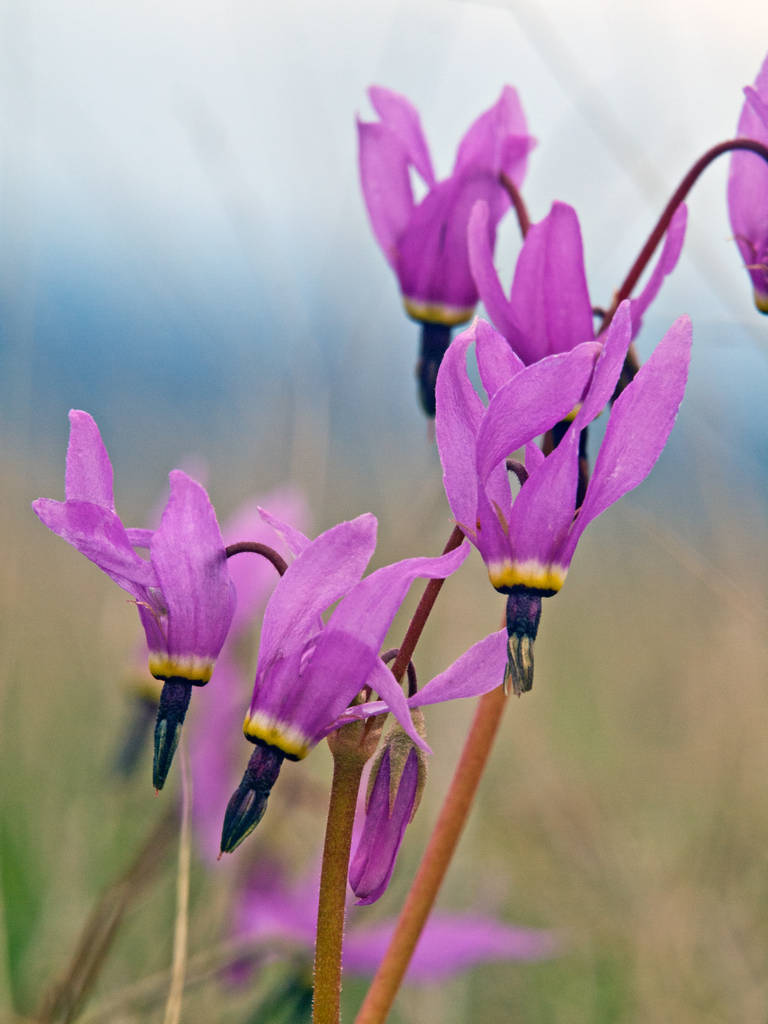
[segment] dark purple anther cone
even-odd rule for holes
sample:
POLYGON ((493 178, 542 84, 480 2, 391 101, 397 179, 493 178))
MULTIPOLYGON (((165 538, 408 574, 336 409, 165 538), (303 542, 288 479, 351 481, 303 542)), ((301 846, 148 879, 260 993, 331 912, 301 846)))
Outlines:
POLYGON ((435 390, 438 372, 444 355, 451 341, 451 326, 441 323, 421 321, 421 347, 420 356, 416 369, 416 373, 418 380, 420 402, 424 411, 428 417, 434 418, 436 413, 435 390))
POLYGON ((542 592, 531 588, 519 587, 509 594, 507 602, 506 621, 508 640, 508 655, 505 684, 511 679, 514 693, 518 696, 532 689, 534 663, 533 654, 534 642, 537 634, 541 612, 542 592))
POLYGON ((276 747, 258 744, 252 754, 240 785, 230 799, 226 809, 221 838, 221 852, 231 853, 254 829, 265 813, 268 798, 272 788, 277 779, 285 756, 283 752, 276 747))
POLYGON ((181 735, 181 730, 190 701, 192 684, 184 680, 170 678, 164 683, 157 711, 154 738, 153 783, 157 792, 163 788, 181 735))

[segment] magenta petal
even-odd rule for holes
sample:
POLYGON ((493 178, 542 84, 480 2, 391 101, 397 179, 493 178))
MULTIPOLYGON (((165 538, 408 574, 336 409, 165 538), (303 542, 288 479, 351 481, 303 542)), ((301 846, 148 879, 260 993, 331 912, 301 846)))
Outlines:
POLYGON ((566 550, 571 554, 585 526, 618 499, 645 479, 657 460, 668 438, 681 403, 687 379, 692 335, 690 320, 685 316, 677 320, 659 343, 649 359, 614 404, 583 505, 575 521, 566 550))
POLYGON ((151 565, 137 555, 119 518, 105 507, 90 502, 71 500, 63 502, 42 498, 33 502, 33 509, 44 525, 70 544, 92 561, 120 586, 135 597, 143 597, 144 588, 158 586, 157 577, 151 565))
POLYGON ((358 899, 358 905, 370 905, 379 899, 388 886, 400 846, 414 809, 419 778, 418 757, 415 750, 410 751, 390 807, 390 751, 385 749, 366 805, 363 827, 350 861, 349 872, 349 884, 358 899))
MULTIPOLYGON (((747 86, 744 90, 744 94, 749 105, 759 118, 768 131, 768 102, 754 88, 747 86)), ((768 96, 768 88, 764 90, 768 96)))
POLYGON ((134 547, 139 547, 149 550, 151 543, 152 537, 155 531, 150 529, 136 528, 127 528, 126 533, 130 543, 134 547))
MULTIPOLYGON (((759 308, 768 310, 768 196, 768 166, 757 154, 737 150, 731 158, 728 186, 728 203, 731 226, 742 257, 751 277, 759 308)), ((766 57, 755 82, 755 87, 748 95, 742 109, 738 125, 738 136, 752 138, 768 145, 768 125, 763 116, 762 105, 768 104, 768 57, 766 57)))
POLYGON ((467 231, 468 256, 471 270, 478 293, 492 322, 506 339, 512 348, 518 350, 526 348, 526 342, 514 314, 512 305, 505 295, 494 265, 493 250, 495 233, 489 222, 489 209, 487 203, 479 200, 472 208, 467 231))
MULTIPOLYGON (((228 545, 240 541, 261 542, 273 548, 285 559, 298 553, 311 542, 300 530, 282 521, 284 519, 304 525, 308 517, 307 505, 302 495, 292 488, 280 488, 264 499, 273 508, 279 511, 281 519, 265 512, 261 507, 256 498, 241 505, 223 529, 224 542, 228 545)), ((237 593, 237 604, 231 630, 231 635, 237 635, 251 626, 280 578, 273 565, 265 558, 248 554, 242 554, 228 560, 229 572, 237 593)))
POLYGON ((687 220, 687 208, 683 203, 675 213, 669 225, 660 256, 645 286, 639 296, 632 301, 632 336, 637 336, 642 324, 642 317, 647 309, 657 296, 665 278, 673 271, 680 257, 685 236, 687 220))
POLYGON ((470 268, 467 247, 467 229, 472 208, 477 200, 485 200, 489 205, 497 202, 500 188, 496 177, 489 173, 478 173, 468 177, 453 177, 437 184, 415 209, 407 227, 399 239, 397 271, 403 293, 406 298, 425 303, 435 303, 457 310, 467 310, 466 320, 479 298, 470 268))
POLYGON ((106 448, 103 443, 98 427, 92 417, 86 412, 74 409, 69 411, 70 433, 66 462, 65 493, 67 499, 91 502, 114 512, 115 508, 113 493, 113 471, 106 448))
POLYGON ((313 541, 289 567, 279 582, 268 603, 263 620, 259 656, 260 668, 279 653, 304 643, 310 634, 317 629, 320 614, 350 590, 360 578, 375 549, 377 524, 374 516, 365 514, 352 521, 342 523, 326 531, 313 541))
POLYGON ((204 488, 180 470, 170 472, 170 496, 162 517, 160 526, 152 538, 151 559, 159 580, 168 614, 167 638, 169 654, 213 659, 218 655, 232 620, 235 597, 229 574, 223 541, 212 505, 204 488))
POLYGON ((632 335, 631 302, 625 299, 619 306, 606 332, 602 337, 601 351, 595 365, 594 372, 587 393, 575 419, 576 427, 585 427, 600 414, 609 402, 614 393, 617 381, 622 370, 632 335))
POLYGON ((523 369, 525 363, 515 354, 507 339, 484 320, 478 319, 476 323, 476 357, 482 383, 489 397, 493 397, 497 391, 523 369))
POLYGON ((378 694, 397 720, 410 739, 427 754, 431 754, 432 750, 428 744, 418 733, 413 723, 409 709, 409 705, 401 686, 395 679, 390 670, 378 657, 365 680, 366 685, 370 687, 373 692, 378 694))
POLYGON ((468 376, 466 364, 468 350, 476 336, 477 322, 457 336, 450 345, 441 363, 436 386, 436 437, 443 469, 443 478, 446 493, 454 518, 469 535, 474 534, 477 499, 477 474, 475 460, 475 442, 485 409, 468 376))
POLYGON ((358 122, 359 166, 362 190, 374 234, 391 266, 396 269, 399 238, 409 222, 414 206, 409 173, 407 154, 400 139, 384 124, 358 122))
POLYGON ((593 316, 584 267, 582 240, 576 211, 567 204, 556 202, 547 217, 530 227, 517 262, 510 299, 519 331, 524 339, 524 348, 520 348, 510 339, 522 359, 528 364, 549 355, 570 350, 578 344, 594 339, 593 316))
POLYGON ((603 349, 598 342, 588 342, 578 346, 569 352, 552 356, 526 367, 495 394, 481 423, 476 445, 478 473, 481 481, 486 479, 497 464, 518 448, 546 431, 568 415, 581 400, 592 373, 596 358, 603 349))
POLYGON ((486 637, 472 646, 447 669, 435 677, 407 701, 410 707, 419 707, 455 699, 478 696, 498 687, 502 681, 507 658, 507 634, 505 628, 486 637))
POLYGON ((430 188, 435 181, 428 147, 423 132, 417 110, 405 96, 379 86, 372 86, 367 90, 373 106, 384 124, 399 138, 411 163, 430 188))
MULTIPOLYGON (((446 978, 480 964, 496 961, 532 961, 549 958, 557 954, 561 944, 552 932, 509 926, 493 918, 477 915, 454 915, 437 912, 432 914, 424 929, 409 966, 406 981, 410 983, 427 983, 446 978)), ((350 973, 368 974, 376 971, 394 933, 395 921, 389 920, 373 925, 351 928, 345 944, 344 967, 350 973)))
MULTIPOLYGON (((509 157, 504 148, 508 135, 527 136, 527 125, 520 101, 515 89, 505 85, 497 102, 488 110, 479 116, 467 131, 460 143, 452 175, 464 174, 473 169, 488 170, 496 176, 504 169, 503 156, 509 157)), ((515 183, 519 186, 522 182, 525 170, 525 162, 515 168, 515 183)))

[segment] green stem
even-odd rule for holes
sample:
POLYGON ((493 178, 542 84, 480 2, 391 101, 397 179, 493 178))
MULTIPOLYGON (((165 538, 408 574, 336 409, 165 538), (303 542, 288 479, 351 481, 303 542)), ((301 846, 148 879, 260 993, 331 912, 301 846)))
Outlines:
POLYGON ((313 1018, 314 1024, 338 1024, 340 1016, 341 967, 347 877, 352 833, 357 797, 365 759, 343 752, 334 753, 334 768, 324 846, 319 898, 314 970, 314 995, 313 1018))

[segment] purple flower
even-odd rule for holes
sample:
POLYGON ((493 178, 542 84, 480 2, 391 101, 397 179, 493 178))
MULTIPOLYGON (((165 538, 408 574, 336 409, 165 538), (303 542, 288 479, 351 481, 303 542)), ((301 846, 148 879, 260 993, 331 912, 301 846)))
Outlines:
POLYGON ((436 430, 447 497, 458 524, 481 553, 495 588, 508 596, 509 671, 517 692, 531 687, 533 647, 542 597, 556 593, 562 587, 579 539, 587 524, 647 476, 666 443, 685 390, 692 332, 688 318, 680 318, 666 334, 650 358, 614 404, 597 461, 582 504, 576 509, 580 434, 600 414, 612 396, 631 339, 632 323, 630 302, 621 304, 602 344, 589 341, 525 367, 506 342, 489 324, 479 320, 452 343, 438 377, 436 430), (577 410, 559 445, 546 458, 534 439, 577 410), (490 400, 487 409, 473 388, 466 367, 467 350, 474 340, 481 380, 490 400), (525 466, 508 456, 525 446, 525 466), (510 482, 510 469, 520 486, 515 497, 510 482))
MULTIPOLYGON (((456 914, 438 912, 432 914, 425 927, 408 968, 406 982, 411 984, 428 983, 455 975, 478 964, 497 961, 535 961, 550 958, 558 953, 562 943, 552 931, 530 929, 508 925, 491 916, 474 913, 456 914)), ((236 904, 235 933, 238 937, 272 944, 279 939, 306 951, 307 961, 311 960, 316 928, 318 879, 305 879, 291 886, 287 885, 279 870, 265 870, 261 864, 248 874, 236 904)), ((364 912, 353 908, 345 938, 343 957, 344 970, 351 975, 372 976, 379 965, 395 928, 395 918, 387 918, 371 924, 363 923, 364 912)))
POLYGON ((525 174, 528 153, 535 141, 527 134, 525 118, 515 89, 505 85, 496 104, 476 120, 460 143, 452 174, 442 182, 436 181, 418 113, 404 96, 374 85, 368 93, 380 120, 372 123, 358 121, 359 160, 362 189, 373 231, 399 282, 407 315, 423 324, 421 361, 419 369, 422 403, 428 414, 434 416, 434 383, 439 362, 450 339, 450 327, 469 321, 479 296, 470 271, 467 248, 467 225, 474 202, 483 198, 489 209, 487 232, 489 246, 493 248, 496 226, 509 206, 509 198, 498 177, 505 172, 519 187, 525 174), (415 201, 411 180, 411 168, 422 178, 429 191, 419 203, 415 201))
POLYGON ((126 529, 115 511, 112 467, 94 419, 84 412, 73 409, 66 467, 65 502, 39 498, 32 506, 43 523, 80 551, 134 598, 147 639, 150 673, 164 682, 155 731, 154 781, 156 789, 162 788, 176 748, 193 685, 204 685, 209 679, 234 615, 235 594, 227 566, 225 549, 213 507, 203 487, 178 469, 170 473, 170 495, 157 530, 126 529), (149 561, 139 556, 135 549, 149 549, 149 561))
MULTIPOLYGON (((768 313, 768 166, 765 161, 746 151, 737 151, 732 154, 728 187, 728 202, 731 225, 742 257, 752 280, 756 306, 762 313, 768 313)), ((768 57, 766 57, 753 87, 745 87, 745 99, 738 125, 738 135, 756 140, 768 146, 768 57)))
POLYGON ((226 812, 221 849, 230 853, 259 822, 283 759, 302 760, 316 743, 338 727, 336 721, 365 686, 379 693, 416 745, 427 747, 413 726, 405 696, 389 670, 381 662, 379 654, 384 637, 411 583, 418 577, 445 577, 454 571, 468 554, 465 546, 437 558, 413 558, 381 568, 361 581, 361 576, 375 549, 377 523, 373 515, 364 515, 352 521, 339 524, 312 541, 286 526, 283 535, 298 556, 275 587, 264 616, 253 696, 243 727, 246 737, 257 746, 244 777, 226 812), (340 602, 325 624, 320 615, 336 602, 340 602))
MULTIPOLYGON (((371 767, 367 795, 363 805, 362 824, 350 862, 349 883, 361 905, 371 904, 378 900, 388 886, 394 868, 395 860, 407 826, 412 820, 418 807, 426 779, 426 757, 397 724, 390 729, 371 767)), ((417 710, 414 714, 416 727, 423 734, 423 715, 417 710)))
MULTIPOLYGON (((547 216, 529 229, 517 262, 509 300, 505 295, 493 263, 493 248, 489 241, 489 209, 483 201, 473 207, 468 229, 469 260, 478 291, 491 321, 527 366, 550 355, 569 351, 578 344, 595 339, 592 306, 587 285, 580 228, 576 211, 567 204, 555 202, 547 216)), ((665 277, 673 270, 679 258, 685 234, 687 210, 681 205, 671 221, 660 257, 643 291, 632 303, 632 338, 639 332, 644 312, 655 298, 665 277)))

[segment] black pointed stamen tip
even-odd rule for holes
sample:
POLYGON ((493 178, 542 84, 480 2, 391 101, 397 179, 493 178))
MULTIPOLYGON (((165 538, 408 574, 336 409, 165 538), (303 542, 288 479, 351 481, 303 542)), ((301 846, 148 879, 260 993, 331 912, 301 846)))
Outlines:
POLYGON ((434 418, 436 414, 436 404, 435 391, 438 372, 444 355, 450 343, 451 335, 451 327, 445 324, 423 321, 421 325, 421 347, 420 356, 416 369, 416 375, 418 380, 420 405, 428 417, 434 418))
POLYGON ((181 734, 181 730, 190 701, 192 685, 184 681, 168 680, 163 687, 157 712, 154 737, 153 783, 156 790, 163 789, 181 734))
POLYGON ((518 696, 532 689, 534 668, 534 645, 540 620, 542 593, 531 588, 521 587, 508 594, 506 620, 508 640, 507 647, 507 663, 504 680, 505 691, 511 680, 513 692, 518 696))
POLYGON ((232 853, 256 827, 264 815, 270 793, 279 774, 285 754, 274 746, 258 745, 252 754, 240 785, 230 799, 226 809, 222 831, 220 848, 222 853, 232 853))

